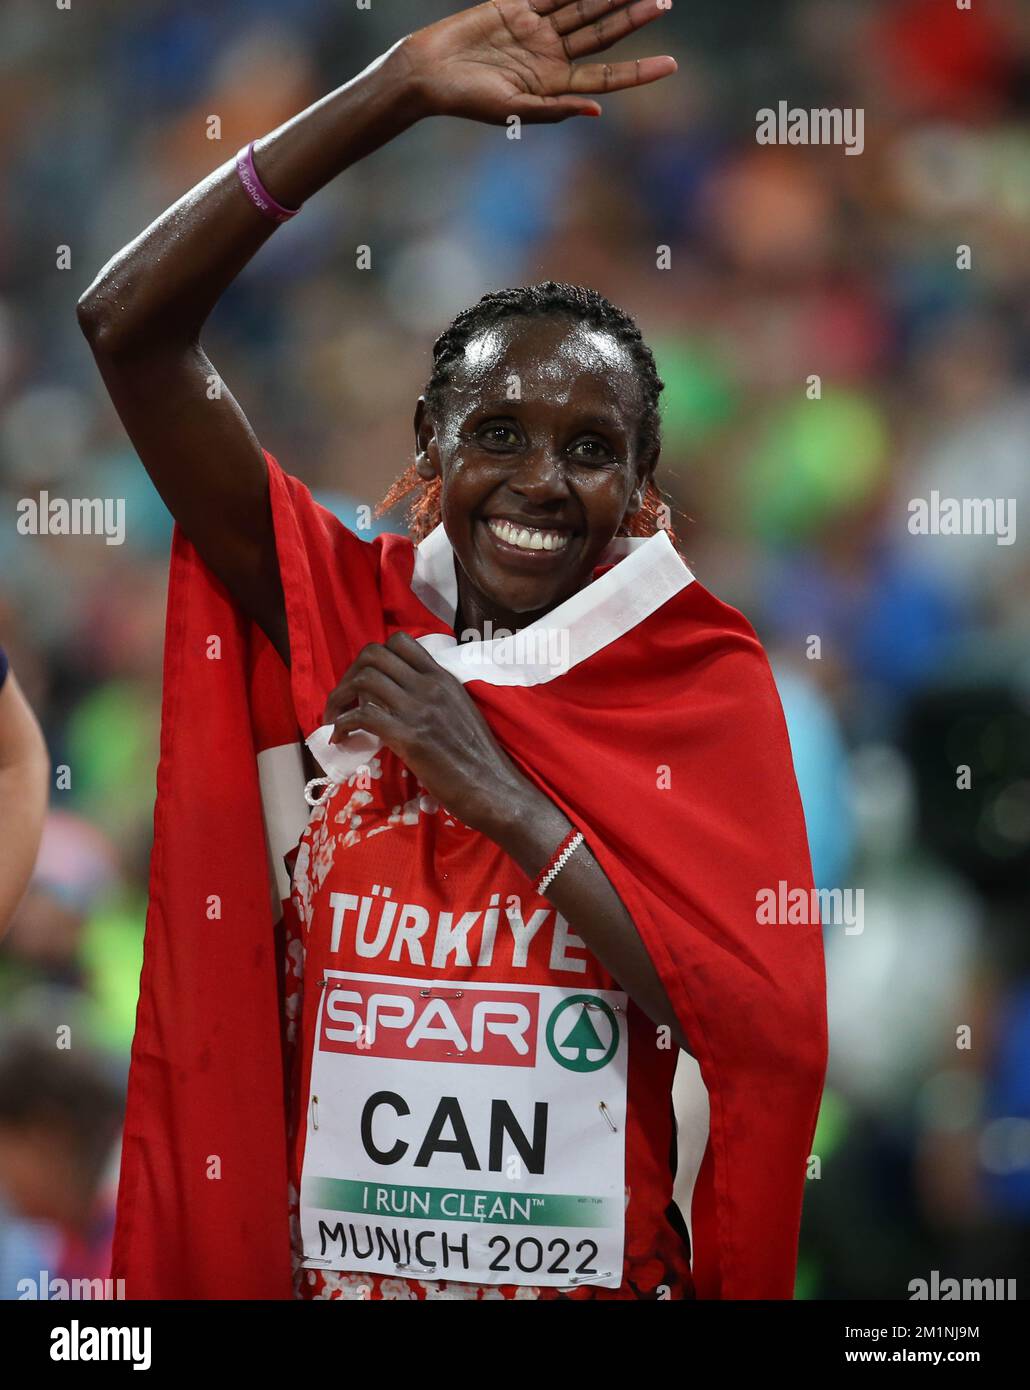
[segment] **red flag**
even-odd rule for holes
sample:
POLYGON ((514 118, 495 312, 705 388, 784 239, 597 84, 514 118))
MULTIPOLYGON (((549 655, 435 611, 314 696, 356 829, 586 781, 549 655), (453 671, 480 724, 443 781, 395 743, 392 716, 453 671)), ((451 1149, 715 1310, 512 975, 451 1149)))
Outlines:
POLYGON ((395 535, 360 542, 266 455, 291 644, 289 673, 258 629, 241 615, 177 529, 173 543, 166 641, 162 745, 144 965, 130 1076, 114 1264, 130 1298, 283 1298, 291 1296, 278 900, 288 893, 282 860, 306 822, 299 740, 316 732, 327 695, 364 645, 405 629, 464 681, 504 749, 580 829, 631 914, 669 995, 710 1095, 710 1137, 693 1199, 693 1274, 700 1298, 791 1297, 802 1195, 826 1061, 825 986, 819 925, 762 923, 756 904, 784 883, 813 897, 806 836, 783 717, 765 656, 748 622, 695 582, 665 536, 616 544, 591 583, 548 618, 570 646, 557 668, 538 653, 492 668, 485 643, 454 643, 453 559, 441 528, 418 547, 395 535))

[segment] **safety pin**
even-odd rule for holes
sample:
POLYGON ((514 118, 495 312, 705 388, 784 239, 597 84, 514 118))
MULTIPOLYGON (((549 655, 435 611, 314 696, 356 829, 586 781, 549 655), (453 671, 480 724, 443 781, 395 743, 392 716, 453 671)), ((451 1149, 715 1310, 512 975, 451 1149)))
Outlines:
POLYGON ((600 1272, 594 1275, 586 1275, 579 1277, 573 1276, 569 1286, 564 1286, 565 1288, 572 1287, 576 1287, 583 1284, 613 1277, 611 1271, 607 1272, 600 1272))
POLYGON ((613 1133, 617 1132, 617 1128, 611 1118, 604 1100, 599 1103, 599 1109, 609 1125, 613 1133))
POLYGON ((408 1270, 416 1272, 430 1270, 435 1270, 439 1267, 437 1263, 423 1264, 416 1266, 400 1263, 394 1265, 394 1269, 398 1271, 408 1270))
POLYGON ((451 993, 435 990, 431 987, 419 991, 420 997, 424 998, 428 998, 433 996, 441 998, 459 999, 463 997, 464 991, 459 990, 455 992, 451 993))
MULTIPOLYGON (((584 1005, 585 1008, 597 1011, 603 1011, 605 1006, 599 1003, 589 1002, 585 1002, 584 1005)), ((623 1007, 617 1004, 610 1005, 613 1011, 620 1012, 624 1012, 623 1007)))
POLYGON ((312 1114, 312 1126, 316 1131, 319 1127, 318 1122, 318 1112, 317 1110, 318 1100, 317 1096, 312 1096, 311 1104, 312 1114))

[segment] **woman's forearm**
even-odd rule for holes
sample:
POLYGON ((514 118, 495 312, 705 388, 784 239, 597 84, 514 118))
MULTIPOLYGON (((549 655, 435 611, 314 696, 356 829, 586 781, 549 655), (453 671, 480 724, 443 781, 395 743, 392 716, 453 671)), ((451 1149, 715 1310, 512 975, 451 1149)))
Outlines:
MULTIPOLYGON (((85 331, 109 352, 193 343, 221 295, 278 225, 258 212, 243 189, 235 169, 235 150, 231 158, 189 191, 104 266, 79 302, 79 317, 85 331)), ((360 74, 255 143, 254 165, 268 192, 284 207, 297 207, 347 168, 416 122, 425 113, 402 39, 360 74)))
MULTIPOLYGON (((562 914, 598 960, 653 1022, 669 1027, 672 1040, 682 1049, 689 1051, 666 991, 627 909, 586 843, 580 845, 547 889, 547 897, 562 914)), ((572 826, 565 814, 538 789, 527 782, 524 793, 504 804, 503 813, 485 832, 508 853, 530 878, 536 879, 572 826)))

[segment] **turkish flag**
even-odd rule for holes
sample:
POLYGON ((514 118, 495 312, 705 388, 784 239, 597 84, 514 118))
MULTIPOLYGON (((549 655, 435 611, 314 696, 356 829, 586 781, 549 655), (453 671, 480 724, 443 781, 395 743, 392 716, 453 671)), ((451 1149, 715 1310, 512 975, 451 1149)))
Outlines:
POLYGON ((756 907, 783 883, 814 898, 805 828, 782 711, 765 655, 746 620, 695 581, 666 536, 616 541, 589 584, 544 620, 565 638, 561 662, 551 662, 543 645, 501 663, 492 644, 456 642, 454 560, 441 527, 417 547, 397 535, 360 542, 266 454, 290 638, 290 669, 237 608, 177 528, 172 550, 151 894, 127 1110, 113 1267, 129 1298, 287 1298, 291 1296, 279 906, 289 893, 283 860, 307 820, 300 739, 316 745, 325 699, 363 645, 407 630, 463 681, 508 755, 577 825, 627 908, 658 970, 709 1093, 710 1134, 692 1203, 694 1283, 701 1298, 788 1298, 792 1296, 803 1188, 826 1063, 825 979, 819 922, 769 923, 756 907))

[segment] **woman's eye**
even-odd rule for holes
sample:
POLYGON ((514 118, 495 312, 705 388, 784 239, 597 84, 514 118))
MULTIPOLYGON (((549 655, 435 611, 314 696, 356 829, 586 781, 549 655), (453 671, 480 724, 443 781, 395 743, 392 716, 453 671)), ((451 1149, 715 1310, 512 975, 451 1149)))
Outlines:
POLYGON ((587 462, 602 460, 611 456, 611 451, 605 443, 598 439, 585 439, 577 442, 570 451, 574 457, 587 462))
POLYGON ((517 436, 515 430, 509 425, 498 424, 487 426, 480 430, 478 437, 492 444, 505 445, 517 442, 517 436))

